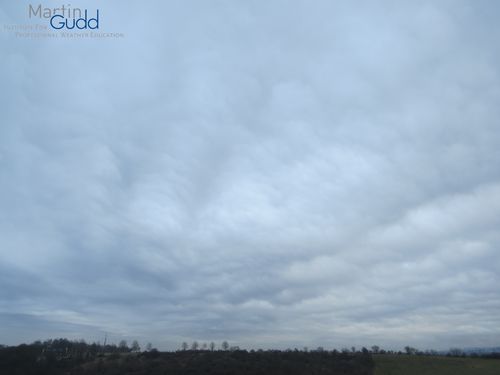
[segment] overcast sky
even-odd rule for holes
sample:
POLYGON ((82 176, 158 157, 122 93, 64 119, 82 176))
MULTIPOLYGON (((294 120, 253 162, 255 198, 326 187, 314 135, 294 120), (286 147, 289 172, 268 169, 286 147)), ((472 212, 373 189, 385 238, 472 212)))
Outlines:
MULTIPOLYGON (((71 6, 100 10, 100 32, 123 32, 124 38, 69 40, 49 38, 19 38, 4 25, 47 23, 27 18, 27 1, 0 0, 0 343, 12 344, 56 337, 94 341, 136 340, 165 349, 179 348, 182 341, 222 342, 249 348, 380 346, 399 349, 408 344, 422 349, 458 346, 498 346, 500 342, 500 44, 499 3, 492 1, 161 1, 73 1, 71 6)), ((59 7, 62 2, 46 1, 41 5, 59 7)))

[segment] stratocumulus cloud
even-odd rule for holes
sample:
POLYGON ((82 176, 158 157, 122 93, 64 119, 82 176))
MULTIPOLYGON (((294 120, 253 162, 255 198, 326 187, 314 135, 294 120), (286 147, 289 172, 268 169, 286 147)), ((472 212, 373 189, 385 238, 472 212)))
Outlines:
MULTIPOLYGON (((277 347, 377 345, 398 348, 408 344, 429 348, 497 345, 500 338, 500 168, 500 108, 499 25, 493 17, 499 6, 486 1, 390 2, 355 4, 346 1, 192 2, 154 2, 150 5, 89 1, 86 7, 100 7, 100 22, 125 35, 118 40, 19 39, 2 30, 0 158, 0 338, 7 344, 58 336, 99 340, 106 333, 115 341, 125 338, 151 341, 160 348, 177 348, 182 341, 227 341, 246 347, 277 347)), ((26 3, 12 2, 0 5, 0 24, 23 23, 26 3)))

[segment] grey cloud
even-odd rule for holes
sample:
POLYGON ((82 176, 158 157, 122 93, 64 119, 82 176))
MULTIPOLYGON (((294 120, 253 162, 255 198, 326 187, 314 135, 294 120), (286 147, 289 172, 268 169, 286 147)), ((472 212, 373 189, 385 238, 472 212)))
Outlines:
MULTIPOLYGON (((342 346, 379 344, 396 348, 409 344, 431 347, 490 345, 499 340, 498 246, 500 162, 498 39, 500 28, 492 17, 496 4, 478 1, 367 4, 357 8, 346 2, 216 2, 129 4, 88 2, 87 7, 101 6, 107 27, 126 34, 124 40, 22 40, 2 30, 1 92, 0 161, 0 333, 6 344, 60 335, 100 340, 106 331, 112 339, 133 338, 150 341, 162 348, 175 348, 184 340, 226 340, 244 346, 342 346)), ((23 6, 12 3, 0 5, 0 23, 25 23, 23 6)))

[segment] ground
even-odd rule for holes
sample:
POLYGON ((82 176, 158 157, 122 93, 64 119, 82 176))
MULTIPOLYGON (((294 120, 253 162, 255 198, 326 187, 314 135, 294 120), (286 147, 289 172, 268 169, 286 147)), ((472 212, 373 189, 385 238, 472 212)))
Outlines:
POLYGON ((384 355, 374 355, 375 365, 375 375, 500 375, 500 359, 459 358, 431 356, 384 355))

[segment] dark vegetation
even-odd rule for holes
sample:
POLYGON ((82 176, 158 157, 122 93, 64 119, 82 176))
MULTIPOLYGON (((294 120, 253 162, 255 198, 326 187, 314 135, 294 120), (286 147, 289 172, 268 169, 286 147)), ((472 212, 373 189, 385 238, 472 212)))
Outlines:
POLYGON ((182 350, 174 352, 160 352, 154 349, 144 352, 134 352, 125 346, 89 344, 61 339, 11 347, 0 348, 0 374, 19 375, 123 375, 165 375, 229 374, 242 375, 265 374, 300 375, 304 374, 367 375, 373 374, 374 363, 369 352, 344 352, 317 350, 311 351, 287 350, 249 351, 236 349, 230 350, 182 350))
POLYGON ((374 364, 370 356, 355 354, 336 354, 325 352, 287 352, 279 351, 249 352, 240 350, 235 352, 225 351, 196 351, 184 351, 172 353, 146 353, 140 356, 134 357, 117 358, 109 361, 93 363, 89 366, 82 366, 76 374, 94 374, 99 373, 108 375, 129 374, 150 374, 154 375, 167 374, 239 374, 243 375, 258 374, 339 374, 368 375, 373 373, 374 364))
POLYGON ((148 344, 145 351, 141 352, 139 344, 135 340, 130 347, 123 340, 117 345, 88 344, 83 341, 71 341, 64 339, 55 339, 12 347, 0 346, 0 375, 128 375, 163 375, 232 374, 236 375, 273 374, 293 375, 312 374, 320 375, 333 374, 343 375, 426 374, 500 374, 500 353, 478 354, 467 355, 458 349, 452 349, 445 355, 432 351, 422 352, 407 346, 404 352, 385 351, 376 346, 358 351, 354 348, 348 349, 328 351, 320 347, 311 351, 306 350, 241 350, 236 346, 231 347, 224 341, 221 346, 222 350, 215 350, 215 343, 199 345, 196 341, 190 346, 186 343, 181 344, 182 350, 171 352, 160 352, 148 344), (468 372, 461 372, 457 369, 469 369, 468 372))

